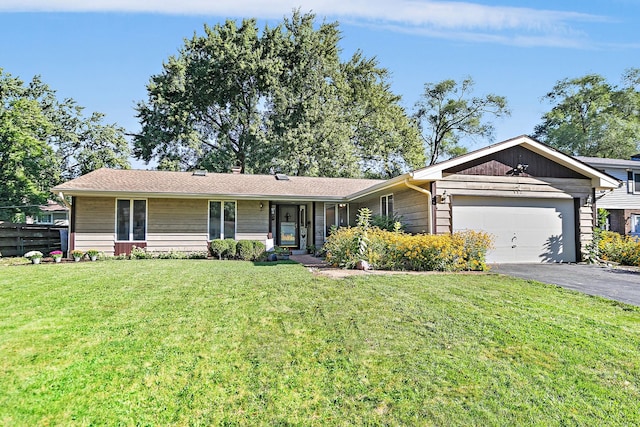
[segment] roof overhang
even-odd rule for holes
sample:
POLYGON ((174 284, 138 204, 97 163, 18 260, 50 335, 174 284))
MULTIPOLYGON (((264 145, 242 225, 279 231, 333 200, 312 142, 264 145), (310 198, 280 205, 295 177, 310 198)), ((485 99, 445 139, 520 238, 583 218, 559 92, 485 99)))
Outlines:
POLYGON ((185 199, 196 199, 211 200, 215 199, 230 200, 249 200, 262 201, 266 200, 288 202, 347 202, 350 198, 338 196, 310 196, 288 195, 250 194, 222 194, 182 193, 148 192, 105 191, 87 190, 66 190, 56 189, 58 193, 68 196, 99 197, 106 197, 139 199, 154 198, 185 199))

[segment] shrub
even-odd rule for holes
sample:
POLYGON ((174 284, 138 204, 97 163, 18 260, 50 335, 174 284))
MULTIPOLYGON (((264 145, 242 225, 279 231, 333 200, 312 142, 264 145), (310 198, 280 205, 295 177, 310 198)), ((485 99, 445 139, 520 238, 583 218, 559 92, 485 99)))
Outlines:
POLYGON ((152 259, 154 258, 154 254, 147 252, 145 248, 141 248, 139 247, 133 246, 129 256, 129 258, 133 260, 136 259, 152 259))
POLYGON ((225 239, 224 241, 226 244, 226 249, 223 253, 223 257, 229 259, 233 258, 237 255, 236 254, 237 241, 233 239, 225 239))
POLYGON ((257 260, 261 260, 265 257, 266 251, 266 246, 264 242, 256 240, 255 242, 254 240, 253 251, 253 255, 252 259, 253 261, 257 260))
POLYGON ((258 260, 262 258, 265 252, 266 248, 265 244, 263 242, 256 240, 241 240, 237 242, 236 249, 236 257, 241 260, 252 261, 258 260))
POLYGON ((390 231, 404 231, 405 225, 402 221, 403 217, 394 213, 392 216, 376 215, 371 216, 371 226, 379 228, 383 230, 390 231))
POLYGON ((211 241, 210 245, 210 249, 213 257, 218 257, 218 259, 222 259, 223 254, 224 254, 228 247, 225 241, 220 239, 216 239, 211 241))
POLYGON ((186 258, 191 259, 207 259, 207 252, 205 251, 198 251, 194 252, 190 252, 186 254, 186 258))
POLYGON ((210 242, 210 249, 212 256, 217 257, 220 259, 228 259, 236 257, 236 248, 237 242, 233 239, 216 239, 210 242))
POLYGON ((628 236, 623 236, 617 233, 609 231, 601 231, 598 243, 598 250, 602 259, 619 263, 625 265, 640 266, 640 240, 634 237, 628 236))
POLYGON ((254 241, 250 240, 241 240, 237 242, 236 249, 236 257, 241 260, 252 260, 254 253, 254 241))
POLYGON ((391 232, 374 227, 366 230, 367 244, 363 253, 359 244, 363 231, 357 227, 339 229, 327 239, 324 248, 327 253, 327 260, 330 264, 346 268, 353 268, 360 259, 366 260, 373 268, 389 270, 442 271, 485 270, 486 266, 485 258, 487 250, 491 247, 492 241, 491 237, 485 233, 471 231, 455 233, 451 235, 434 235, 422 234, 412 235, 401 232, 391 232))
POLYGON ((169 250, 171 251, 165 252, 161 252, 156 255, 157 260, 158 259, 186 259, 188 258, 188 254, 184 252, 173 249, 169 250))

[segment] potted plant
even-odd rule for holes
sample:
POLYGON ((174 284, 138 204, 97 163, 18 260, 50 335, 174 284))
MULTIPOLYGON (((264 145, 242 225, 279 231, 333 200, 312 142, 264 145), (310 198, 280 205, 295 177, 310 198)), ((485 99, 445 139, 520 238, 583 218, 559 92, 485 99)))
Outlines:
POLYGON ((99 251, 95 249, 90 249, 86 251, 86 255, 90 258, 91 261, 96 261, 99 251))
POLYGON ((315 254, 316 249, 315 245, 307 245, 306 247, 307 253, 312 255, 315 254))
POLYGON ((56 251, 51 251, 50 254, 54 260, 54 262, 58 263, 61 262, 63 252, 59 250, 54 250, 56 251))
POLYGON ((75 249, 71 251, 71 255, 74 259, 75 262, 79 262, 84 255, 84 252, 78 249, 75 249))
POLYGON ((288 247, 284 247, 274 246, 274 251, 276 255, 278 260, 288 260, 291 252, 289 248, 288 247))
POLYGON ((40 264, 40 262, 43 256, 42 252, 34 250, 35 251, 30 251, 24 254, 24 257, 30 260, 34 264, 40 264))

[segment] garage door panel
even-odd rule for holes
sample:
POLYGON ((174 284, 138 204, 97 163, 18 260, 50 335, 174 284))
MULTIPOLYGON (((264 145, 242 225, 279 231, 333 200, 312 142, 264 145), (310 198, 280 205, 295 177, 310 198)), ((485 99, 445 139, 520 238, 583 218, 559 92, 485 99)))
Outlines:
POLYGON ((576 260, 575 247, 575 235, 573 205, 573 199, 529 199, 456 196, 453 201, 453 219, 454 231, 469 230, 483 231, 493 235, 495 248, 487 254, 488 262, 510 263, 527 262, 572 262, 576 260))

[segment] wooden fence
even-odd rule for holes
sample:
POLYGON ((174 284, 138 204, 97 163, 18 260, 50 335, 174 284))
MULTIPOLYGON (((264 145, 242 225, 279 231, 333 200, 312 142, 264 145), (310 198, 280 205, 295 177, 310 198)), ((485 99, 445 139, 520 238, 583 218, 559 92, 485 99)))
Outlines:
POLYGON ((64 226, 25 224, 20 224, 0 222, 0 252, 3 257, 9 257, 22 256, 27 252, 33 250, 37 250, 42 252, 46 257, 52 250, 61 250, 66 253, 67 247, 67 243, 68 227, 64 226))

